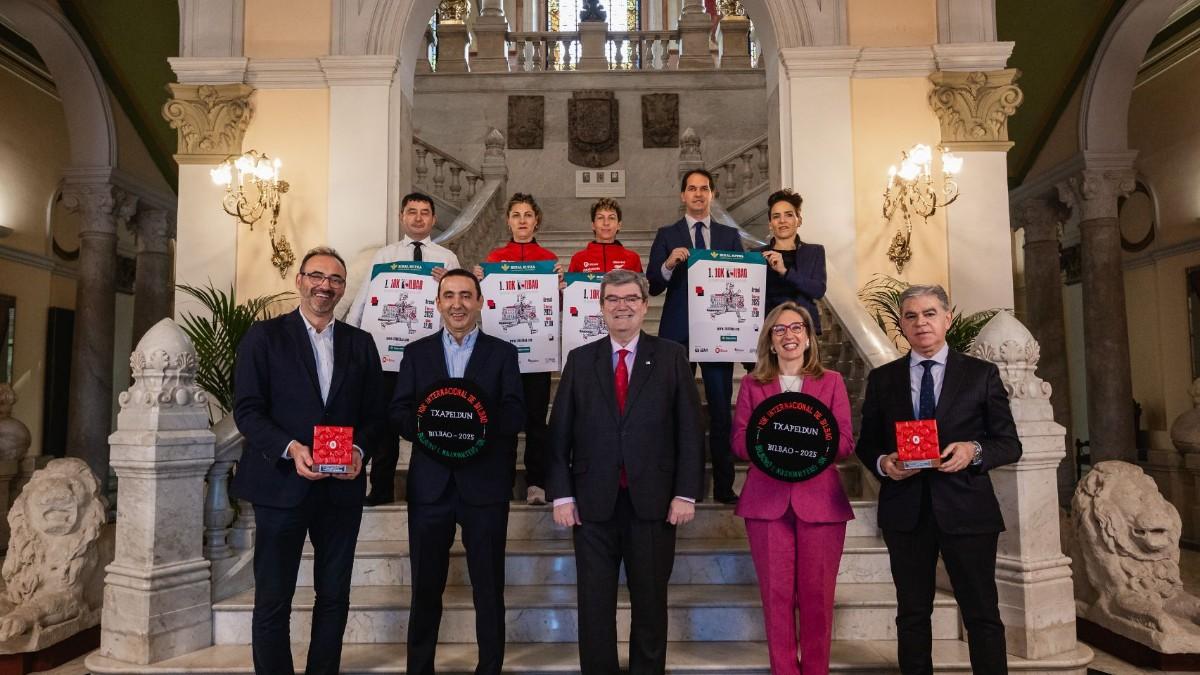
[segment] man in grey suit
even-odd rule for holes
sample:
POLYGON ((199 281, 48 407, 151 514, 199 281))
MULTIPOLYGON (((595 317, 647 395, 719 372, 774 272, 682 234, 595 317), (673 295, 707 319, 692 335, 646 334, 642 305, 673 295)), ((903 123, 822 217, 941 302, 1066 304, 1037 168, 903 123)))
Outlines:
POLYGON ((691 521, 702 489, 704 448, 698 394, 683 345, 645 334, 641 329, 647 309, 648 285, 645 275, 625 270, 613 270, 604 276, 601 287, 602 310, 610 336, 570 351, 552 410, 546 490, 553 503, 556 524, 573 527, 578 584, 579 644, 583 674, 617 674, 616 600, 619 569, 624 560, 631 605, 629 673, 636 675, 665 671, 667 624, 667 585, 672 571, 675 548, 675 527, 691 521))

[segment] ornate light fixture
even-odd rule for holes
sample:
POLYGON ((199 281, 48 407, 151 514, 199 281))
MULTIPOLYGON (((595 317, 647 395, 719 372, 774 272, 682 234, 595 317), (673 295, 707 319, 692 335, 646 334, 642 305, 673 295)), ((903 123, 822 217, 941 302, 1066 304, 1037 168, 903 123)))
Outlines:
POLYGON ((239 156, 231 155, 218 166, 209 172, 214 183, 225 187, 222 205, 226 213, 237 218, 240 222, 249 225, 251 229, 267 212, 271 215, 269 233, 272 250, 271 262, 279 271, 281 278, 286 278, 287 272, 296 260, 286 236, 277 233, 276 226, 281 204, 281 196, 289 190, 289 184, 279 178, 280 159, 273 160, 265 154, 251 150, 239 156))
POLYGON ((952 154, 948 148, 938 147, 942 162, 943 184, 940 196, 934 184, 931 168, 933 152, 929 145, 918 144, 903 152, 900 167, 889 166, 889 181, 884 193, 883 215, 889 223, 898 210, 903 218, 903 227, 897 231, 890 244, 887 255, 900 273, 913 255, 910 245, 912 230, 911 219, 914 214, 925 220, 940 208, 952 204, 960 194, 954 177, 962 170, 964 159, 952 154))

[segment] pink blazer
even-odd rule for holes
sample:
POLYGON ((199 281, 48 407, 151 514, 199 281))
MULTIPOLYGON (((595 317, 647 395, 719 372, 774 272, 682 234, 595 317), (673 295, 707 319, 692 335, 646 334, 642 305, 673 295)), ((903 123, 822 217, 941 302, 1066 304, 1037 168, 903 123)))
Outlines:
MULTIPOLYGON (((815 523, 845 522, 854 519, 852 508, 843 488, 836 467, 830 467, 807 481, 791 483, 771 478, 751 464, 735 513, 743 518, 774 519, 783 517, 789 504, 799 520, 815 523)), ((836 457, 839 462, 853 453, 854 445, 849 401, 842 375, 827 369, 820 378, 804 377, 801 392, 815 397, 830 407, 840 431, 840 441, 836 457)), ((731 441, 732 450, 743 460, 749 459, 745 436, 750 416, 755 408, 765 399, 782 392, 778 379, 766 384, 759 383, 748 375, 742 380, 734 416, 731 441)))

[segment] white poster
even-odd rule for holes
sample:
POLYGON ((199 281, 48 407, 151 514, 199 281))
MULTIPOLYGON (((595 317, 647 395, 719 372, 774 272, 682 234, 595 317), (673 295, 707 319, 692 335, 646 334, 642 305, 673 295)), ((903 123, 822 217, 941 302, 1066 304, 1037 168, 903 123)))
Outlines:
POLYGON ((691 249, 688 261, 688 304, 690 360, 698 362, 754 362, 757 357, 757 342, 762 329, 766 271, 765 260, 761 253, 691 249))
POLYGON ((554 270, 556 261, 485 263, 481 265, 484 272, 482 287, 484 302, 482 313, 483 332, 502 339, 517 347, 521 373, 559 371, 559 304, 558 277, 554 270))
POLYGON ((396 261, 374 265, 360 326, 374 337, 383 370, 397 372, 406 346, 413 341, 437 332, 441 327, 441 318, 436 309, 437 284, 432 277, 433 269, 446 266, 439 262, 396 261))
POLYGON ((564 281, 567 285, 563 292, 562 341, 562 363, 566 363, 569 352, 578 347, 607 337, 608 331, 601 310, 600 290, 603 273, 569 273, 564 276, 564 281))

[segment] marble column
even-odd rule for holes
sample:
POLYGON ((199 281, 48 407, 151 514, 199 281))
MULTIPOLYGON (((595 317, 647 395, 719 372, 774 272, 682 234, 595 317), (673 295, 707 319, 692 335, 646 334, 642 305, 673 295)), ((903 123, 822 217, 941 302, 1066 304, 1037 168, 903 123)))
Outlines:
POLYGON ((137 664, 153 663, 212 645, 212 626, 210 562, 203 557, 205 475, 214 460, 214 436, 208 425, 208 395, 195 384, 196 354, 190 341, 174 321, 164 318, 147 332, 130 357, 134 385, 121 395, 117 429, 111 436, 112 464, 120 481, 122 498, 119 502, 114 560, 106 569, 101 636, 100 656, 137 664))
MULTIPOLYGON (((1064 427, 1066 448, 1072 448, 1072 424, 1061 274, 1059 228, 1066 211, 1057 199, 1050 197, 1030 198, 1017 206, 1014 215, 1015 223, 1024 230, 1024 244, 1026 312, 1029 329, 1040 344, 1045 359, 1041 363, 1040 373, 1051 386, 1054 394, 1051 401, 1056 422, 1064 427)), ((1068 506, 1074 493, 1076 471, 1073 451, 1068 453, 1058 469, 1059 505, 1068 506)))
POLYGON ((136 267, 133 330, 132 336, 135 344, 159 320, 172 316, 174 303, 174 273, 173 246, 175 234, 174 216, 164 208, 145 208, 139 210, 132 223, 137 239, 137 262, 136 267))
POLYGON ((1004 622, 1008 653, 1029 659, 1041 659, 1076 648, 1074 588, 1071 577, 1070 561, 1061 550, 1056 472, 1065 454, 1064 427, 1054 422, 1050 386, 1034 372, 1040 359, 1040 347, 1029 331, 1009 313, 1000 312, 980 331, 969 353, 996 364, 1009 395, 1011 410, 1024 451, 1018 463, 1001 467, 989 472, 1008 529, 999 536, 996 577, 1001 617, 1004 622))
POLYGON ((933 85, 927 100, 939 119, 941 145, 964 159, 964 168, 955 178, 959 188, 958 200, 946 209, 949 291, 958 310, 963 313, 999 308, 1014 308, 1011 226, 1008 211, 1007 152, 1012 145, 1008 138, 1007 121, 1017 110, 1024 97, 1015 82, 1020 73, 1014 69, 990 71, 938 71, 928 77, 933 85))
POLYGON ((1085 154, 1085 170, 1059 185, 1060 200, 1080 213, 1080 225, 1084 325, 1088 426, 1092 464, 1109 460, 1137 461, 1128 332, 1117 204, 1119 198, 1133 190, 1135 182, 1132 166, 1135 153, 1085 154))
MULTIPOLYGON (((169 84, 172 97, 164 105, 162 113, 177 134, 177 149, 175 158, 179 165, 177 220, 175 239, 176 250, 183 252, 174 259, 174 283, 201 286, 210 284, 217 289, 227 291, 235 285, 238 224, 222 215, 221 204, 224 189, 213 183, 209 171, 229 155, 242 153, 242 141, 253 114, 251 99, 254 89, 241 83, 224 84, 169 84)), ((178 314, 203 311, 198 302, 186 294, 175 293, 174 311, 178 314)), ((242 59, 241 71, 214 74, 210 77, 242 78, 245 66, 242 59)), ((178 73, 189 73, 179 62, 172 62, 178 73)))
POLYGON ((68 403, 67 455, 85 460, 102 485, 107 484, 109 463, 107 439, 111 427, 113 372, 115 336, 115 278, 117 259, 116 245, 118 223, 127 221, 136 207, 136 199, 104 181, 94 181, 85 176, 74 177, 69 174, 62 189, 64 207, 80 217, 80 245, 68 403))

